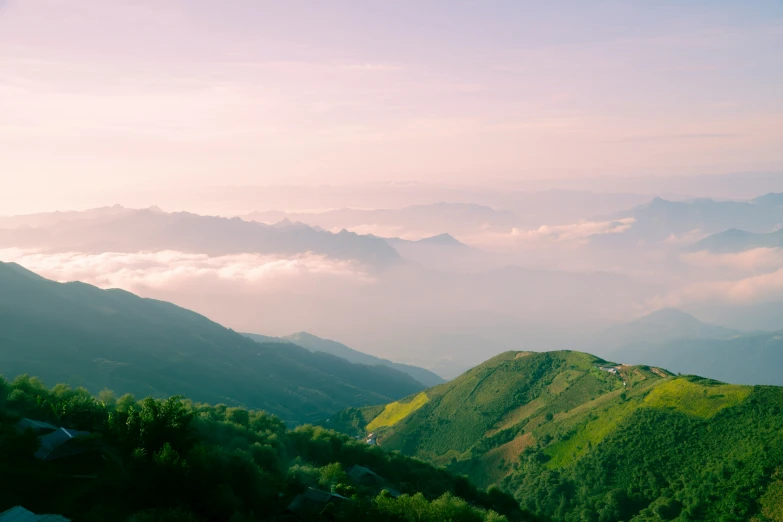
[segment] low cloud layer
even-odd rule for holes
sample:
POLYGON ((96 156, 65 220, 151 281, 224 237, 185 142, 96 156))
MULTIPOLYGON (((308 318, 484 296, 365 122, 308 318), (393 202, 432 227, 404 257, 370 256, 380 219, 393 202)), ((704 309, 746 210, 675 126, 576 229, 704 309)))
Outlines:
POLYGON ((566 225, 559 225, 555 226, 543 225, 537 229, 524 231, 516 229, 512 230, 512 234, 519 237, 536 238, 548 238, 565 241, 586 238, 594 235, 623 233, 631 228, 635 222, 635 218, 624 218, 624 219, 609 221, 583 221, 566 225))
POLYGON ((288 258, 250 254, 242 254, 210 257, 204 254, 192 254, 169 250, 156 252, 87 254, 74 252, 60 253, 45 253, 16 249, 0 250, 0 261, 15 262, 45 277, 61 281, 81 281, 105 288, 120 288, 135 292, 144 288, 159 289, 165 287, 179 287, 199 281, 217 280, 256 291, 260 288, 271 291, 291 290, 291 285, 296 281, 335 281, 342 285, 360 285, 372 283, 373 278, 364 272, 360 264, 349 261, 340 261, 313 254, 306 254, 288 258))
POLYGON ((716 254, 705 251, 701 251, 685 254, 681 257, 687 264, 700 268, 732 269, 747 272, 770 271, 783 266, 783 249, 775 248, 758 248, 742 252, 734 253, 716 254))
POLYGON ((689 284, 660 298, 653 301, 653 308, 668 307, 679 307, 694 304, 705 304, 748 305, 763 302, 780 301, 783 297, 783 268, 774 271, 735 280, 721 280, 700 282, 689 284))

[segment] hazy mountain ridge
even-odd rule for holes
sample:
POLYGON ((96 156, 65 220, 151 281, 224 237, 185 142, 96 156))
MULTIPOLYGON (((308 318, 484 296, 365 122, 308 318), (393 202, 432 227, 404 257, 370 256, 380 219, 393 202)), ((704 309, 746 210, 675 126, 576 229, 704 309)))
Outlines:
POLYGON ((783 386, 783 377, 777 369, 783 364, 783 332, 765 332, 761 331, 745 332, 702 322, 691 315, 676 309, 663 309, 631 322, 611 327, 593 338, 588 344, 590 350, 598 355, 629 364, 654 364, 682 374, 695 374, 733 384, 783 386))
POLYGON ((426 387, 433 386, 446 381, 431 371, 415 366, 394 362, 355 350, 341 343, 331 340, 321 338, 306 332, 299 332, 287 336, 275 338, 256 334, 244 333, 243 335, 260 342, 277 342, 294 344, 310 351, 327 353, 357 364, 372 365, 380 365, 392 368, 408 375, 426 387))
POLYGON ((758 233, 768 233, 780 227, 783 222, 783 213, 782 194, 771 193, 748 201, 718 201, 707 198, 682 201, 672 201, 657 197, 648 203, 623 211, 595 218, 597 220, 608 220, 633 219, 633 224, 626 233, 600 239, 607 242, 620 242, 623 237, 655 242, 663 241, 673 237, 678 237, 693 234, 704 236, 723 232, 730 229, 740 229, 758 233))
POLYGON ((783 248, 783 229, 774 232, 766 233, 755 233, 737 229, 730 229, 723 232, 711 235, 699 241, 690 247, 688 250, 693 251, 705 251, 716 254, 737 253, 758 248, 783 248))
POLYGON ((612 353, 616 349, 621 354, 622 348, 629 344, 641 342, 652 343, 658 343, 678 339, 726 339, 739 335, 740 331, 702 322, 692 315, 674 308, 666 308, 651 313, 631 322, 613 326, 604 331, 591 341, 590 346, 594 349, 600 349, 602 353, 612 353))
POLYGON ((86 217, 47 222, 36 228, 15 228, 0 230, 0 246, 9 247, 100 253, 105 252, 130 252, 168 250, 214 255, 248 253, 279 255, 295 255, 310 252, 344 260, 355 260, 373 265, 386 265, 400 260, 396 251, 382 240, 345 231, 336 234, 318 230, 306 225, 287 223, 269 225, 232 218, 205 216, 184 212, 167 213, 156 209, 126 209, 106 214, 87 211, 86 217))
POLYGON ((58 283, 44 279, 16 265, 2 263, 0 272, 0 366, 7 377, 29 372, 50 384, 65 382, 96 392, 105 387, 142 396, 166 396, 184 392, 195 400, 242 405, 266 410, 288 421, 301 421, 337 411, 349 405, 387 402, 394 395, 401 397, 424 387, 403 372, 383 366, 357 365, 326 353, 313 353, 297 346, 255 342, 200 315, 166 302, 140 298, 122 290, 104 290, 82 283, 58 283))
MULTIPOLYGON (((519 218, 510 211, 496 209, 486 205, 471 203, 438 202, 430 204, 408 206, 400 208, 372 209, 361 209, 345 208, 320 212, 302 213, 290 213, 278 211, 256 212, 242 216, 246 218, 269 223, 285 218, 332 230, 346 228, 379 227, 386 231, 392 232, 396 230, 401 233, 417 231, 426 235, 448 233, 454 235, 482 230, 501 230, 508 231, 521 224, 519 218)), ((388 234, 376 232, 383 236, 388 234)))

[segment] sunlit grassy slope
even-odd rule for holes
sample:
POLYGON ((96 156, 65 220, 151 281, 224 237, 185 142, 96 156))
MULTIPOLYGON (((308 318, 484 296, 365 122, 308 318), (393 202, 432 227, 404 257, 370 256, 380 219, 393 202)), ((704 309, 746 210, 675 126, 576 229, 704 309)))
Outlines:
POLYGON ((382 427, 389 427, 393 426, 398 422, 420 408, 430 400, 426 393, 421 392, 408 402, 399 401, 388 404, 383 411, 365 427, 368 431, 372 431, 382 427))
POLYGON ((735 385, 704 385, 683 379, 677 379, 663 383, 651 391, 643 403, 650 407, 665 408, 680 411, 684 413, 707 418, 714 415, 724 408, 734 406, 745 400, 752 391, 752 387, 735 385))

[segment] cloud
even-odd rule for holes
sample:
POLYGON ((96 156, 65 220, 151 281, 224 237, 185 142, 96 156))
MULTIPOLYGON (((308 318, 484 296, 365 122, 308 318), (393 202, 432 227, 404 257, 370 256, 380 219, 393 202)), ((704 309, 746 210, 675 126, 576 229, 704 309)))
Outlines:
POLYGON ((583 221, 576 223, 565 225, 542 225, 538 229, 525 231, 514 228, 512 231, 512 236, 532 238, 548 238, 565 241, 585 238, 596 235, 609 234, 617 234, 622 233, 630 229, 635 222, 635 218, 625 218, 620 220, 608 221, 583 221))
POLYGON ((677 307, 689 304, 704 303, 742 305, 752 304, 761 302, 778 301, 783 297, 783 267, 774 271, 737 280, 713 281, 692 283, 683 288, 654 299, 651 304, 656 307, 677 307))
POLYGON ((371 284, 374 280, 358 263, 351 261, 340 261, 313 254, 305 254, 287 258, 249 254, 228 255, 211 257, 203 254, 192 254, 169 250, 156 252, 87 254, 74 252, 62 253, 46 253, 17 249, 0 249, 0 261, 15 262, 45 277, 64 282, 77 280, 105 288, 120 288, 131 291, 177 287, 183 287, 196 282, 219 282, 232 284, 234 288, 250 291, 283 291, 298 288, 297 283, 320 281, 332 282, 339 285, 360 285, 371 284))
POLYGON ((381 63, 360 63, 358 64, 351 64, 343 66, 344 69, 352 70, 365 71, 397 71, 402 70, 402 67, 397 65, 381 63))
POLYGON ((681 258, 688 264, 700 268, 732 269, 747 272, 754 272, 776 270, 783 265, 783 249, 777 248, 758 248, 737 253, 714 254, 706 251, 701 251, 684 254, 681 258))
POLYGON ((663 142, 675 140, 694 140, 717 139, 721 139, 741 137, 741 135, 736 133, 674 133, 670 134, 634 136, 624 138, 605 140, 605 142, 610 143, 659 142, 663 142))

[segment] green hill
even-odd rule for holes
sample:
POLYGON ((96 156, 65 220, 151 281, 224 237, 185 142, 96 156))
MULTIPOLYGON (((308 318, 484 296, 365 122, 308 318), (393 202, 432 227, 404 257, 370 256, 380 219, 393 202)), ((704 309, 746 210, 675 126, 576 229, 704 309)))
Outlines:
POLYGON ((0 372, 10 378, 23 373, 39 376, 49 386, 62 382, 84 387, 95 393, 106 387, 121 393, 132 393, 138 396, 168 397, 179 392, 199 401, 257 408, 276 414, 288 422, 297 423, 326 416, 347 407, 385 403, 421 390, 424 386, 407 375, 385 366, 358 365, 325 353, 313 353, 303 348, 272 343, 257 343, 202 316, 169 303, 139 297, 121 290, 104 290, 82 283, 59 283, 47 280, 17 265, 0 263, 0 372))
POLYGON ((512 352, 501 354, 452 381, 382 407, 347 410, 329 420, 332 426, 347 432, 374 431, 381 447, 417 457, 466 475, 480 487, 496 485, 515 496, 522 506, 537 515, 565 521, 723 520, 728 521, 781 520, 768 514, 779 509, 783 488, 777 469, 783 469, 783 388, 731 385, 692 376, 677 376, 656 367, 614 365, 587 353, 565 351, 544 353, 512 352))

